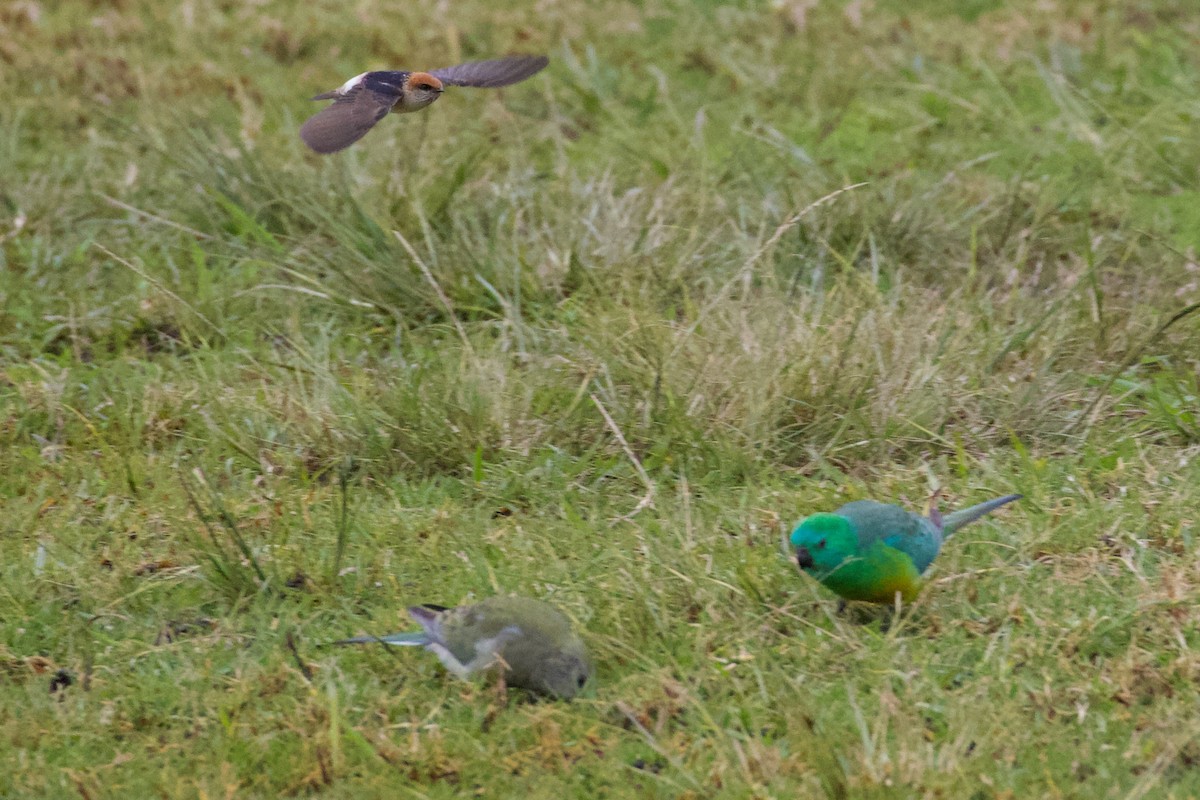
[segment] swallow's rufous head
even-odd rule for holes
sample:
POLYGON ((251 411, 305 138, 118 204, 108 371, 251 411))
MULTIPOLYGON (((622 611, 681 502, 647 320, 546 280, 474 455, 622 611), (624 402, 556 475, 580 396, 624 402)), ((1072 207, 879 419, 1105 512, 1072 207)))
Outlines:
POLYGON ((404 108, 393 110, 414 111, 426 107, 436 100, 444 90, 442 81, 427 72, 412 72, 405 83, 403 95, 399 104, 404 108))

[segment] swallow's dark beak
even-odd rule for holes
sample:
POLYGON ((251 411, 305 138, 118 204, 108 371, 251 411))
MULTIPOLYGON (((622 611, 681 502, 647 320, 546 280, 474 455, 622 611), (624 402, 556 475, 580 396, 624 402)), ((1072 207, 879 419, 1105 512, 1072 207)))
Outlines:
POLYGON ((796 550, 796 559, 797 563, 801 569, 807 569, 813 567, 815 563, 810 552, 804 547, 798 547, 796 550))

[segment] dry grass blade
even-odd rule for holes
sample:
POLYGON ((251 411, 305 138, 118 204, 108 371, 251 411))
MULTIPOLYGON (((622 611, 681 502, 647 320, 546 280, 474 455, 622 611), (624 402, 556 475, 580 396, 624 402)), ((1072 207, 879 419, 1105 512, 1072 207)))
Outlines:
POLYGON ((1083 425, 1088 430, 1094 425, 1098 407, 1109 392, 1115 382, 1145 354, 1146 350, 1174 325, 1200 310, 1200 301, 1187 306, 1175 313, 1159 326, 1137 346, 1133 348, 1118 368, 1112 371, 1108 378, 1096 391, 1091 401, 1068 430, 1070 434, 1083 425))
MULTIPOLYGON (((193 475, 199 485, 207 489, 216 516, 240 555, 251 568, 258 580, 258 590, 265 590, 268 584, 268 579, 258 560, 242 535, 235 520, 211 486, 200 469, 193 469, 193 475)), ((210 523, 208 514, 200 502, 187 479, 179 472, 178 477, 189 502, 204 526, 213 545, 217 550, 219 556, 210 556, 210 562, 225 581, 231 584, 238 584, 237 576, 240 571, 240 565, 236 558, 229 555, 215 529, 210 523)))

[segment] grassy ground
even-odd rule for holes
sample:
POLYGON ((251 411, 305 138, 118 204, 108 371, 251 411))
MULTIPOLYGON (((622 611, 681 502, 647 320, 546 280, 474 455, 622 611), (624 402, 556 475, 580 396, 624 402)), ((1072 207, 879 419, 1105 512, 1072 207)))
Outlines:
POLYGON ((1200 794, 1200 566, 1200 313, 1200 145, 1200 17, 1173 0, 645 2, 433 3, 20 0, 0 11, 0 726, 0 797, 14 797, 902 797, 1192 797, 1200 794), (599 664, 596 687, 574 704, 538 703, 452 679, 425 653, 321 649, 333 637, 406 628, 406 603, 455 603, 510 590, 553 600, 583 628, 599 664), (867 495, 919 508, 938 485, 954 506, 1017 490, 1028 498, 951 540, 924 595, 898 617, 836 605, 778 554, 780 530, 805 514, 867 495), (453 91, 422 116, 390 119, 344 156, 307 154, 295 133, 314 95, 367 68, 439 65, 511 51, 549 52, 549 71, 504 92, 453 91))

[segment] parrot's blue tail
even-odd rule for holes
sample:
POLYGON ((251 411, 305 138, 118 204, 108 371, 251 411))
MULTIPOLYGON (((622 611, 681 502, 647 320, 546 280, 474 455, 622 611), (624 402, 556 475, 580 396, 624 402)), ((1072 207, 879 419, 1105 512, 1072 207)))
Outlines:
POLYGON ((943 535, 947 537, 958 529, 1002 506, 1023 498, 1021 494, 1011 494, 975 505, 968 508, 944 515, 942 522, 943 535))

